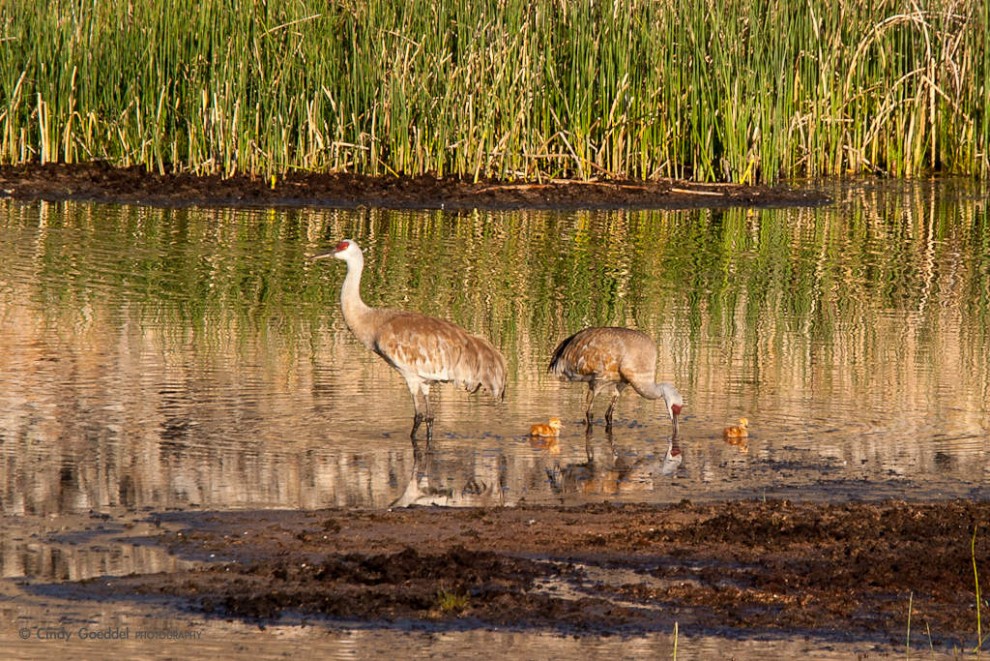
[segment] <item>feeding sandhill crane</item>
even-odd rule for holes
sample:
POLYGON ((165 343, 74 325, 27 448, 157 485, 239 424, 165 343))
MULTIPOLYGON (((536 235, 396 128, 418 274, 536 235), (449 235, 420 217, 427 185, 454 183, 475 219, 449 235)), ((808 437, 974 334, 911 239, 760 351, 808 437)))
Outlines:
POLYGON ((360 342, 380 356, 403 376, 412 395, 415 409, 411 437, 414 443, 420 423, 426 422, 428 442, 432 437, 433 416, 429 397, 431 385, 438 382, 452 382, 473 393, 483 387, 498 401, 504 398, 506 367, 502 354, 484 338, 471 334, 453 323, 414 312, 370 307, 360 297, 360 282, 365 260, 360 248, 353 240, 343 240, 337 244, 333 252, 315 257, 322 258, 332 256, 347 263, 347 272, 341 288, 340 303, 345 323, 360 342))
POLYGON ((589 428, 592 424, 592 406, 595 396, 607 389, 611 394, 611 400, 605 414, 606 429, 610 429, 617 400, 627 385, 631 385, 640 395, 648 399, 663 399, 673 424, 673 433, 676 438, 678 430, 678 420, 683 404, 682 396, 671 383, 655 383, 657 352, 656 345, 650 337, 641 331, 617 327, 593 327, 582 330, 561 342, 554 352, 549 367, 550 372, 572 381, 586 381, 589 387, 586 400, 586 423, 589 428))

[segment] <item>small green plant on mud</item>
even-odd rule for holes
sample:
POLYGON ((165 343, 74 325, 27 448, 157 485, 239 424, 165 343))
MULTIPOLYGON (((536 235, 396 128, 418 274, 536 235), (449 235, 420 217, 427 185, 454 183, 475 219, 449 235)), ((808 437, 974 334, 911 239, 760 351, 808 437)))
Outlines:
POLYGON ((465 610, 469 604, 469 598, 467 594, 459 593, 455 591, 450 591, 444 588, 440 588, 437 592, 437 607, 442 614, 456 614, 465 610))

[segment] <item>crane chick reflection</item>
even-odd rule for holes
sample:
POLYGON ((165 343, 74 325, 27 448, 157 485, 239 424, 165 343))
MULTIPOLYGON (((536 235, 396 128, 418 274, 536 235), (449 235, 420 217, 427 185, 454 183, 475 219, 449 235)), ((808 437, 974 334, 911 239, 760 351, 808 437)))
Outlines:
POLYGON ((585 452, 586 460, 582 462, 563 464, 556 462, 546 470, 551 489, 557 495, 573 494, 586 496, 605 495, 615 495, 623 492, 652 490, 658 477, 673 477, 683 460, 683 454, 675 434, 669 438, 666 452, 661 456, 650 455, 642 456, 620 451, 615 444, 614 432, 610 429, 605 431, 607 446, 596 451, 593 442, 593 430, 589 426, 585 435, 585 452))

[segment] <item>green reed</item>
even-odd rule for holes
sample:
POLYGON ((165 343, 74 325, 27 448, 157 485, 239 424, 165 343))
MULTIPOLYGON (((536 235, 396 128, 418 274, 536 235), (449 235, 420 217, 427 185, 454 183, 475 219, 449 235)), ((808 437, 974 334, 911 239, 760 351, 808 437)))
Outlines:
POLYGON ((228 0, 114 3, 103 0, 64 0, 39 13, 35 2, 11 0, 0 5, 0 163, 102 160, 160 170, 278 175, 293 169, 537 179, 548 177, 687 177, 701 180, 770 181, 785 177, 881 172, 907 177, 937 170, 983 176, 990 174, 990 8, 972 0, 854 0, 753 2, 701 0, 583 2, 502 0, 477 2, 354 0, 233 3, 228 0))

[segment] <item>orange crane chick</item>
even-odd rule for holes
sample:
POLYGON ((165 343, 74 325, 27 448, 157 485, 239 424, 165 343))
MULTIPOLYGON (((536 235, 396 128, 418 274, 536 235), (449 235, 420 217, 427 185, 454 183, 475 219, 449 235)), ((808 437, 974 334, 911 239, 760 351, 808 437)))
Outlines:
POLYGON ((547 437, 556 438, 559 434, 559 430, 563 426, 559 417, 551 417, 548 422, 548 424, 539 423, 531 425, 530 436, 535 437, 547 437))
POLYGON ((724 438, 728 441, 746 438, 749 436, 747 428, 748 426, 748 419, 744 417, 739 419, 739 426, 731 426, 724 429, 724 438))

